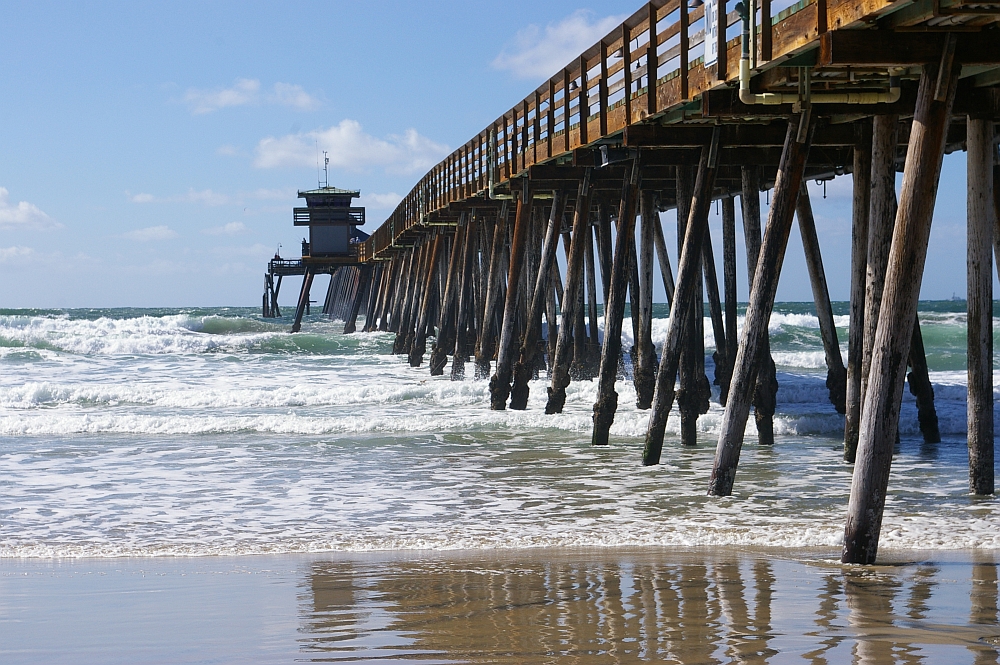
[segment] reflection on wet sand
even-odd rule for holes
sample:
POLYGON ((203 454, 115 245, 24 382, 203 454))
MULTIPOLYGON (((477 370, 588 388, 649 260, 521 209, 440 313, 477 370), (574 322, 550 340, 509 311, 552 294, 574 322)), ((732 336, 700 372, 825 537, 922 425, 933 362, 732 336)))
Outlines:
POLYGON ((898 564, 873 568, 849 568, 821 560, 788 560, 747 553, 671 552, 523 553, 311 561, 301 599, 300 647, 306 660, 339 662, 544 663, 588 664, 642 662, 711 663, 756 663, 804 661, 819 665, 840 663, 905 665, 942 662, 998 665, 997 563, 993 561, 898 564))

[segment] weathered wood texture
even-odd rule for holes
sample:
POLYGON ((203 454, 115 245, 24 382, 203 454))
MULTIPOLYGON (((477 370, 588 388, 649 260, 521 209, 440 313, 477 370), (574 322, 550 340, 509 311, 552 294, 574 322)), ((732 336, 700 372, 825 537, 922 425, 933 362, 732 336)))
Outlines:
POLYGON ((731 494, 741 450, 764 340, 768 333, 768 324, 773 308, 777 286, 808 154, 810 129, 805 127, 806 142, 800 144, 796 138, 803 132, 800 123, 808 123, 808 116, 795 116, 790 120, 764 238, 762 243, 733 374, 729 397, 723 418, 708 494, 725 497, 731 494))
POLYGON ((898 427, 899 409, 909 347, 922 277, 949 119, 960 68, 946 53, 941 67, 923 69, 904 170, 902 186, 869 372, 869 380, 863 403, 859 443, 846 524, 842 561, 846 563, 875 563, 892 455, 898 427))
POLYGON ((488 378, 490 373, 490 365, 495 349, 496 334, 495 329, 495 321, 496 307, 500 296, 502 276, 502 260, 506 243, 507 219, 507 207, 506 202, 502 206, 495 223, 490 247, 487 283, 483 306, 483 312, 475 354, 476 378, 488 378))
POLYGON ((700 309, 700 303, 694 302, 701 279, 700 266, 702 240, 707 230, 707 224, 716 169, 712 159, 714 151, 718 150, 718 131, 713 136, 711 145, 703 148, 694 189, 695 193, 689 213, 678 265, 678 273, 666 338, 663 345, 652 407, 644 443, 643 465, 658 465, 661 456, 666 423, 675 398, 675 383, 680 363, 688 314, 694 307, 700 309))
POLYGON ((516 410, 525 410, 529 394, 528 381, 533 377, 538 349, 538 342, 541 338, 541 314, 546 302, 546 292, 551 293, 549 278, 552 268, 557 265, 555 260, 559 236, 559 229, 565 198, 561 191, 555 191, 553 196, 550 214, 544 233, 539 263, 528 312, 528 323, 520 345, 519 357, 513 371, 513 384, 510 397, 510 408, 516 410))
POLYGON ((735 222, 735 202, 733 197, 724 197, 722 201, 723 247, 723 263, 725 308, 726 364, 728 370, 726 374, 724 383, 720 384, 720 405, 725 406, 728 396, 736 353, 737 326, 738 312, 736 249, 735 222))
POLYGON ((912 369, 907 377, 910 392, 915 398, 918 414, 918 424, 925 443, 937 443, 941 442, 938 419, 934 402, 934 392, 930 380, 919 319, 915 319, 912 332, 908 363, 912 369))
POLYGON ((871 124, 868 120, 858 123, 858 140, 854 148, 853 161, 852 232, 849 333, 848 343, 847 382, 845 389, 845 426, 844 443, 845 451, 856 450, 859 433, 859 424, 861 412, 861 376, 863 363, 865 294, 871 190, 872 156, 872 131, 871 124))
POLYGON ((994 222, 993 166, 995 149, 993 120, 969 116, 967 123, 967 318, 968 398, 967 407, 970 492, 977 495, 994 494, 993 348, 993 288, 992 254, 994 222))
POLYGON ((519 297, 523 297, 522 274, 525 270, 524 259, 532 209, 532 194, 528 190, 517 201, 514 229, 510 254, 508 274, 508 289, 504 308, 496 370, 490 382, 491 408, 495 410, 504 410, 509 396, 511 375, 517 339, 517 313, 519 297))
POLYGON ((654 192, 645 189, 640 195, 641 231, 638 251, 639 259, 639 296, 638 301, 639 335, 634 339, 637 350, 637 363, 634 369, 637 408, 643 410, 650 408, 655 387, 656 355, 652 339, 653 299, 653 276, 654 228, 659 225, 658 211, 655 209, 654 192))
POLYGON ((845 413, 846 383, 846 372, 841 354, 815 223, 807 186, 804 182, 800 191, 796 212, 815 304, 828 372, 826 382, 831 402, 839 413, 845 413))
MULTIPOLYGON (((898 126, 898 117, 894 115, 875 116, 873 123, 872 161, 871 174, 871 193, 867 257, 863 347, 860 398, 863 405, 868 387, 873 344, 879 320, 886 270, 897 210, 895 183, 895 161, 898 126)), ((856 448, 845 448, 845 460, 851 464, 856 459, 856 448)))
POLYGON ((587 225, 587 217, 589 213, 590 173, 588 168, 579 186, 574 211, 571 240, 567 255, 566 279, 561 302, 561 323, 559 327, 548 395, 545 414, 561 413, 566 396, 565 389, 570 383, 569 367, 573 338, 573 329, 582 281, 583 255, 586 244, 583 235, 587 225))
POLYGON ((409 362, 411 367, 418 367, 422 363, 426 348, 427 329, 430 319, 431 304, 435 301, 433 290, 434 291, 438 262, 444 242, 444 234, 437 234, 432 243, 426 268, 426 274, 416 326, 414 333, 414 340, 409 351, 409 362))
POLYGON ((614 389, 621 349, 621 330, 624 313, 626 292, 630 275, 630 260, 634 252, 635 239, 634 233, 640 169, 639 158, 634 158, 623 186, 618 218, 618 224, 608 300, 605 311, 605 333, 598 376, 597 399, 593 408, 593 420, 592 445, 607 445, 609 433, 617 408, 618 393, 614 389))
MULTIPOLYGON (((749 166, 741 168, 741 198, 745 244, 747 255, 748 287, 752 291, 761 248, 762 236, 759 193, 761 185, 761 170, 759 166, 749 166)), ((773 423, 776 401, 777 385, 775 365, 770 353, 769 335, 762 340, 761 363, 756 377, 752 401, 759 444, 770 445, 774 443, 773 423)), ((734 339, 734 346, 738 345, 734 339)))

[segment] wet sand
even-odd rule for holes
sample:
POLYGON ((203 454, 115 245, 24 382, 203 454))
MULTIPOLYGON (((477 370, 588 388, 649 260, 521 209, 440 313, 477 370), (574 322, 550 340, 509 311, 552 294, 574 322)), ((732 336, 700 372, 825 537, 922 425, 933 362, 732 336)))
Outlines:
POLYGON ((548 663, 587 664, 643 662, 692 663, 999 663, 997 552, 885 552, 883 565, 867 568, 840 566, 832 550, 769 551, 629 549, 491 550, 487 551, 62 560, 0 559, 0 663, 282 663, 301 662, 548 663))

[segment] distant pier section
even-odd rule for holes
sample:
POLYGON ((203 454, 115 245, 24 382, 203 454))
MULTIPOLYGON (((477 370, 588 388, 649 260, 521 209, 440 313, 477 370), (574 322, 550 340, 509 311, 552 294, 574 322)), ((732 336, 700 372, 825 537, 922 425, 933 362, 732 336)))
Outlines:
POLYGON ((333 314, 330 307, 342 294, 332 288, 342 282, 348 282, 356 288, 362 273, 370 271, 361 268, 359 260, 359 244, 368 239, 368 235, 356 227, 365 225, 365 207, 352 205, 353 199, 360 197, 360 190, 339 189, 320 182, 318 189, 297 192, 299 198, 305 199, 306 206, 293 208, 293 226, 308 228, 308 238, 302 238, 301 257, 297 259, 285 259, 276 253, 269 263, 265 274, 262 315, 269 318, 281 316, 278 299, 283 276, 300 275, 304 277, 297 305, 292 331, 300 331, 302 316, 310 311, 309 296, 314 275, 329 274, 333 276, 324 305, 324 313, 333 314), (342 271, 351 275, 339 275, 342 271))

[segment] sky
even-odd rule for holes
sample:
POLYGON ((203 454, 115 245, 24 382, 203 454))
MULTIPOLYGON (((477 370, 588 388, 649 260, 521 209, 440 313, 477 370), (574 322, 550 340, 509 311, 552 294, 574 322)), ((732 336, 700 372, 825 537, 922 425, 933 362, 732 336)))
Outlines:
MULTIPOLYGON (((283 256, 297 256, 302 233, 290 221, 298 190, 317 186, 317 150, 329 151, 331 185, 361 189, 371 233, 429 168, 481 130, 640 6, 635 0, 508 2, 195 2, 9 3, 4 10, 4 39, 0 40, 0 271, 4 282, 0 308, 258 306, 267 259, 279 248, 283 256)), ((965 295, 965 155, 946 156, 921 297, 938 299, 965 295)), ((850 177, 842 177, 822 188, 812 184, 814 208, 832 299, 849 297, 850 177)), ((793 229, 777 299, 812 300, 797 231, 793 229)), ((674 215, 662 214, 669 247, 676 247, 674 215)), ((721 256, 721 222, 714 208, 710 226, 721 256)), ((746 300, 745 266, 740 242, 740 300, 746 300)), ((298 285, 282 290, 282 303, 294 303, 298 285)))

